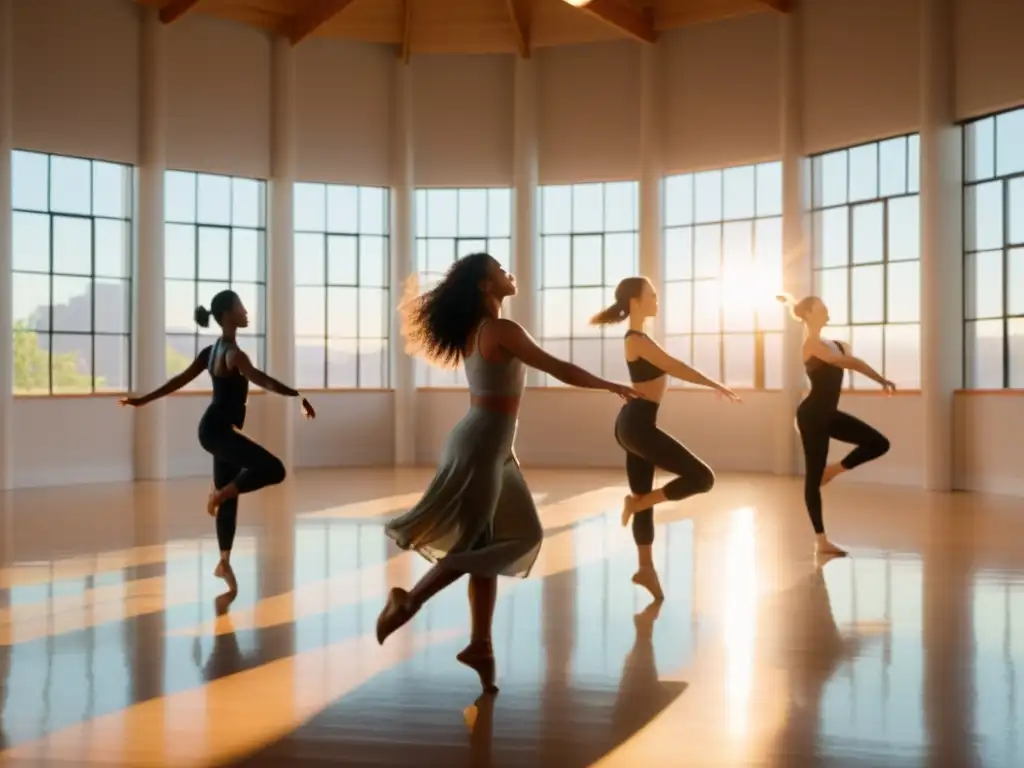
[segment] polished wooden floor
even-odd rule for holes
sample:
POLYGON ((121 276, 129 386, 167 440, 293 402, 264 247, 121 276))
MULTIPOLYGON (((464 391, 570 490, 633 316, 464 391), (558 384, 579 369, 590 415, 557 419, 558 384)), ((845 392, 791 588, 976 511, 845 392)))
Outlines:
POLYGON ((298 472, 284 487, 247 497, 234 558, 240 589, 230 606, 213 571, 218 550, 204 506, 206 480, 13 492, 4 496, 0 537, 0 765, 503 766, 951 766, 1024 766, 1024 505, 1017 500, 835 483, 826 490, 826 514, 833 537, 851 547, 852 557, 814 567, 799 480, 762 476, 722 476, 712 494, 662 509, 655 552, 668 599, 658 609, 629 581, 636 562, 630 534, 617 524, 623 477, 615 472, 527 471, 548 535, 534 574, 525 581, 503 581, 494 624, 501 694, 479 701, 476 678, 453 658, 466 641, 468 618, 463 586, 454 585, 380 649, 373 638, 374 621, 389 585, 409 585, 426 567, 419 558, 392 549, 381 532, 382 521, 415 500, 429 473, 374 471, 298 472))

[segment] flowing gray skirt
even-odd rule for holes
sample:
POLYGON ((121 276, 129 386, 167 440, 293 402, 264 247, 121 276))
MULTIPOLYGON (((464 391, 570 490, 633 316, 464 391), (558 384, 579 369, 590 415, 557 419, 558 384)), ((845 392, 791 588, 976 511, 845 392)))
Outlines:
POLYGON ((512 449, 517 423, 516 416, 473 407, 454 428, 447 439, 436 474, 416 506, 387 524, 385 531, 402 550, 415 550, 428 560, 444 567, 478 576, 527 576, 540 550, 543 534, 537 510, 526 482, 512 457, 512 449))

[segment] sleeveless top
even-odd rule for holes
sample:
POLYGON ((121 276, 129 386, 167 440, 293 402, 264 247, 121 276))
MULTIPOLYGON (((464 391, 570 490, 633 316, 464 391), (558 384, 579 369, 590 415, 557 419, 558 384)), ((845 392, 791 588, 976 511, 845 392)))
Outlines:
MULTIPOLYGON (((228 374, 220 375, 214 374, 214 368, 217 358, 217 353, 222 344, 223 340, 219 339, 209 348, 207 369, 212 381, 212 387, 213 391, 211 405, 219 407, 232 414, 244 413, 246 405, 249 385, 248 379, 235 369, 229 370, 228 374)), ((237 345, 231 344, 225 344, 225 356, 228 348, 237 345)))
POLYGON ((525 385, 525 367, 520 359, 513 357, 505 361, 493 362, 484 358, 480 352, 480 333, 489 320, 485 320, 480 323, 476 332, 473 354, 465 356, 463 361, 470 394, 477 396, 490 396, 517 397, 521 396, 525 385))
MULTIPOLYGON (((641 357, 634 360, 628 360, 626 361, 631 383, 640 383, 654 380, 659 378, 665 374, 663 370, 646 359, 641 357)), ((633 330, 629 330, 625 334, 626 338, 632 334, 646 336, 643 332, 633 330)))
MULTIPOLYGON (((844 377, 844 369, 827 362, 819 358, 813 356, 804 361, 805 371, 810 381, 810 392, 806 399, 830 407, 837 407, 844 377)), ((839 341, 834 342, 842 354, 846 354, 845 348, 839 341)))

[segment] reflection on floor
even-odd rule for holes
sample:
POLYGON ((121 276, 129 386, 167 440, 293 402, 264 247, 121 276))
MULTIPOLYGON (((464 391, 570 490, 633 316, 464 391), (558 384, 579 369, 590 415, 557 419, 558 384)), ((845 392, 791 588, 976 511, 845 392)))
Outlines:
POLYGON ((453 660, 466 639, 468 619, 463 586, 444 592, 381 649, 373 639, 374 620, 390 585, 410 585, 427 567, 419 558, 393 550, 381 532, 382 521, 414 501, 428 473, 381 471, 299 473, 286 486, 245 499, 235 562, 241 593, 228 608, 212 572, 217 558, 212 527, 203 510, 206 480, 14 492, 4 496, 0 535, 0 765, 90 764, 141 765, 581 766, 885 765, 1021 766, 1024 760, 1024 551, 1024 520, 1012 499, 852 485, 840 480, 825 493, 830 532, 852 549, 852 557, 814 567, 798 481, 767 477, 723 477, 712 494, 665 508, 658 518, 656 556, 668 600, 656 607, 629 581, 635 565, 631 536, 617 524, 623 477, 611 471, 528 471, 548 536, 532 578, 502 582, 494 627, 501 693, 481 700, 475 676, 453 660))

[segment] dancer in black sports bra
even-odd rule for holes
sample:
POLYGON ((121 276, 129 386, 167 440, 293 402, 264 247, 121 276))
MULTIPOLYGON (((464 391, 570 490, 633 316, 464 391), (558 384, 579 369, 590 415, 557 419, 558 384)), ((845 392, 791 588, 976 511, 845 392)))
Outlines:
MULTIPOLYGON (((285 477, 285 468, 280 460, 241 431, 244 424, 249 381, 274 393, 297 398, 299 393, 254 367, 246 354, 236 344, 236 330, 248 326, 247 311, 235 292, 226 289, 214 296, 209 311, 200 306, 195 311, 195 320, 201 327, 208 327, 211 315, 222 328, 222 335, 214 344, 201 350, 190 366, 156 390, 142 397, 122 399, 119 404, 138 407, 175 392, 190 383, 205 369, 211 376, 213 391, 211 401, 199 423, 198 435, 201 446, 214 457, 214 487, 207 500, 207 512, 216 519, 220 559, 214 575, 225 580, 233 592, 238 587, 229 561, 237 525, 238 495, 282 482, 285 477)), ((304 397, 300 405, 306 419, 316 415, 304 397)))
POLYGON ((615 303, 593 317, 591 323, 597 325, 617 323, 628 319, 630 327, 624 340, 626 362, 634 388, 643 396, 625 404, 618 415, 615 425, 615 439, 626 452, 626 468, 631 494, 624 499, 622 518, 624 527, 632 519, 633 537, 638 549, 639 568, 632 581, 647 589, 658 601, 664 597, 652 558, 652 545, 654 538, 653 507, 665 501, 675 501, 709 491, 714 485, 714 475, 711 469, 685 447, 657 426, 657 412, 667 387, 669 376, 714 389, 736 402, 740 400, 731 390, 671 356, 642 330, 646 319, 656 315, 658 310, 657 292, 646 277, 629 277, 620 282, 615 291, 615 303), (652 491, 656 467, 677 476, 661 488, 652 491))
POLYGON ((821 555, 842 556, 847 553, 827 538, 823 524, 821 488, 840 474, 888 453, 890 444, 887 438, 868 424, 837 409, 845 370, 853 370, 877 382, 890 394, 895 391, 895 385, 880 375, 864 361, 849 354, 847 347, 839 342, 821 338, 821 330, 829 319, 827 307, 819 298, 811 296, 797 302, 789 295, 779 295, 779 300, 788 306, 793 317, 804 324, 805 336, 802 355, 806 373, 810 382, 810 391, 797 408, 796 423, 802 441, 805 459, 805 501, 816 537, 816 550, 821 555), (855 448, 838 463, 827 465, 830 438, 853 444, 855 448))

